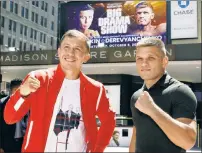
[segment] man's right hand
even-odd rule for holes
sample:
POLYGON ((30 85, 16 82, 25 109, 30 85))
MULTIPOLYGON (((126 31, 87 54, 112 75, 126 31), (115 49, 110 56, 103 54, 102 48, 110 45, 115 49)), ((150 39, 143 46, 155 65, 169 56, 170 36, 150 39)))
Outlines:
POLYGON ((27 96, 32 92, 33 92, 37 91, 40 86, 40 81, 36 78, 31 76, 30 75, 20 87, 20 92, 21 96, 27 96))
POLYGON ((0 149, 0 153, 4 153, 4 151, 1 147, 0 149))

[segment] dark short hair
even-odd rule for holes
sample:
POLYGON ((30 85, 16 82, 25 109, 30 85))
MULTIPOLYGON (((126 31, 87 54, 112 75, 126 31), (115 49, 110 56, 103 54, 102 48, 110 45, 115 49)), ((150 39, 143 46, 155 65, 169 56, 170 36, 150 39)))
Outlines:
POLYGON ((71 30, 69 30, 66 32, 65 33, 62 37, 60 41, 59 46, 60 48, 62 41, 66 38, 64 37, 75 38, 82 38, 85 42, 86 48, 88 53, 90 53, 90 39, 85 35, 81 32, 75 29, 71 30))
POLYGON ((22 79, 18 78, 14 78, 16 79, 11 80, 10 85, 10 90, 14 90, 13 89, 20 86, 22 82, 22 79))
POLYGON ((135 12, 136 10, 136 9, 148 7, 152 9, 153 12, 153 7, 150 2, 142 1, 138 3, 135 5, 135 12))
POLYGON ((87 4, 83 4, 85 5, 80 5, 77 9, 80 11, 78 12, 83 11, 90 10, 94 10, 94 9, 91 5, 87 4))

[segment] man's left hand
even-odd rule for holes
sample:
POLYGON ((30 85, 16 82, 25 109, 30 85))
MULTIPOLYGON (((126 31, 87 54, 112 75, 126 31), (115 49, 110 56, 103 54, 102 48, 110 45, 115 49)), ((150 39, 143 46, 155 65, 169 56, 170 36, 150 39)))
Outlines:
POLYGON ((136 108, 143 113, 149 115, 150 117, 150 115, 153 111, 155 107, 156 104, 154 102, 152 98, 148 92, 146 91, 144 91, 140 96, 136 102, 135 105, 136 108))
POLYGON ((1 147, 0 149, 0 153, 4 153, 4 151, 1 147))

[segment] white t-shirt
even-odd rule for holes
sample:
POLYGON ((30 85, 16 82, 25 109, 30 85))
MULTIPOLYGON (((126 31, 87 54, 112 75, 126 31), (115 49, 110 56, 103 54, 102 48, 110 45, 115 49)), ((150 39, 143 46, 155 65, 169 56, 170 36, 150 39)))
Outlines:
POLYGON ((80 101, 80 79, 74 80, 72 80, 64 79, 61 90, 60 91, 58 95, 57 100, 55 104, 52 118, 50 126, 47 140, 45 150, 45 152, 86 152, 86 148, 87 146, 85 140, 85 130, 82 115, 80 101))

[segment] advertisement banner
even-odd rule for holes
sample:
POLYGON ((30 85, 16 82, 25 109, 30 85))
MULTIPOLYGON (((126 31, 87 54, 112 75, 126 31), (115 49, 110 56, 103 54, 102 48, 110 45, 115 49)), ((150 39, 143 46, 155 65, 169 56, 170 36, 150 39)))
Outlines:
POLYGON ((198 37, 197 30, 197 1, 183 0, 180 0, 176 1, 171 1, 171 39, 175 39, 190 38, 196 38, 198 37))
POLYGON ((140 1, 107 2, 106 2, 76 2, 62 3, 61 5, 60 20, 59 18, 60 38, 68 30, 72 29, 76 29, 80 31, 90 38, 91 48, 114 47, 127 47, 136 46, 136 44, 141 38, 146 37, 156 37, 162 39, 166 44, 168 39, 167 24, 167 18, 166 14, 167 8, 166 1, 151 1, 153 2, 140 1))

